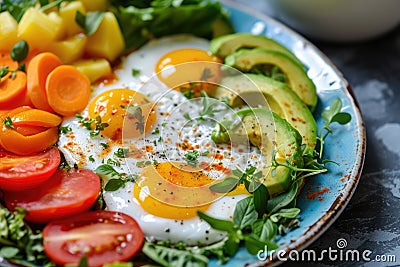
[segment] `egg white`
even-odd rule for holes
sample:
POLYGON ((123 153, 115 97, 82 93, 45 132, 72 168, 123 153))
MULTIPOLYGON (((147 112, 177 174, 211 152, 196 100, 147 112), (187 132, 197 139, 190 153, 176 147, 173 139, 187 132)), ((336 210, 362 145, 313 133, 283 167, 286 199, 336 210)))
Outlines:
MULTIPOLYGON (((155 162, 184 162, 185 151, 176 144, 187 139, 201 153, 207 151, 211 153, 200 157, 201 161, 210 164, 221 164, 231 169, 239 168, 244 170, 249 163, 253 166, 263 166, 263 158, 257 149, 249 148, 248 144, 241 147, 232 147, 225 145, 215 145, 211 140, 211 131, 217 121, 225 115, 234 112, 222 104, 217 107, 222 111, 217 113, 213 121, 199 123, 196 119, 203 108, 201 99, 188 100, 179 92, 168 88, 158 80, 154 72, 156 61, 170 51, 182 48, 195 48, 207 50, 209 45, 207 40, 187 35, 177 35, 154 40, 122 59, 121 65, 116 71, 117 81, 111 84, 101 84, 95 87, 91 99, 104 92, 116 88, 129 88, 144 94, 156 105, 157 119, 151 131, 141 138, 125 140, 124 147, 128 145, 144 152, 147 146, 152 146, 151 151, 146 152, 144 160, 155 162), (132 69, 141 71, 138 76, 132 77, 132 69), (217 159, 212 156, 216 153, 223 156, 217 159), (187 115, 193 119, 188 122, 187 115)), ((123 212, 130 215, 138 222, 146 237, 151 240, 169 240, 174 243, 182 241, 190 245, 209 244, 224 238, 224 234, 211 228, 208 224, 197 217, 183 220, 177 220, 159 217, 145 211, 133 194, 133 183, 128 182, 124 187, 112 192, 104 192, 103 196, 108 210, 123 212)), ((62 126, 68 126, 73 130, 69 133, 60 135, 58 144, 66 159, 69 164, 92 170, 105 163, 119 162, 119 166, 113 166, 117 171, 129 174, 139 174, 143 169, 138 162, 144 159, 128 159, 118 158, 113 155, 122 145, 113 142, 108 138, 101 135, 93 138, 89 137, 89 131, 82 126, 77 118, 70 118, 63 121, 62 126), (108 144, 108 148, 104 149, 103 144, 108 144)), ((224 219, 231 219, 237 202, 248 195, 222 196, 211 204, 206 213, 213 217, 224 219)), ((217 180, 225 177, 224 171, 213 168, 202 171, 209 176, 217 180)), ((82 112, 82 116, 87 116, 88 112, 87 108, 82 112)))

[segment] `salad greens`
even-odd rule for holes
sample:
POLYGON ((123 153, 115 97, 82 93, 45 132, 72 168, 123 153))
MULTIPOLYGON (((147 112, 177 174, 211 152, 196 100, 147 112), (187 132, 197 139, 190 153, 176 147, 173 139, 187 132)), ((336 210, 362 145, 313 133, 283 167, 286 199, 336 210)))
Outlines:
POLYGON ((225 21, 226 33, 233 32, 231 25, 227 21, 223 10, 220 3, 208 0, 164 0, 142 1, 132 0, 130 1, 112 1, 115 7, 113 11, 119 22, 126 44, 126 49, 136 49, 152 39, 172 34, 185 33, 190 33, 202 37, 209 38, 213 37, 214 29, 214 23, 218 20, 225 21))
POLYGON ((37 265, 42 266, 56 266, 48 258, 44 252, 42 236, 41 231, 34 232, 23 220, 26 210, 17 207, 15 213, 11 212, 2 206, 0 204, 0 257, 7 259, 12 259, 12 261, 18 264, 29 266, 37 265))

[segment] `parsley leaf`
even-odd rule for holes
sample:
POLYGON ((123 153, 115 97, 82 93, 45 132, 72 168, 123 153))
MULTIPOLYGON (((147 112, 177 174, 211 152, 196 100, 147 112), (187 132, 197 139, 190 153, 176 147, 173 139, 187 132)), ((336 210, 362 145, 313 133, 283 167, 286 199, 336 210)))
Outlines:
POLYGON ((8 115, 6 118, 1 121, 4 123, 5 127, 10 129, 14 129, 13 123, 10 117, 8 115))

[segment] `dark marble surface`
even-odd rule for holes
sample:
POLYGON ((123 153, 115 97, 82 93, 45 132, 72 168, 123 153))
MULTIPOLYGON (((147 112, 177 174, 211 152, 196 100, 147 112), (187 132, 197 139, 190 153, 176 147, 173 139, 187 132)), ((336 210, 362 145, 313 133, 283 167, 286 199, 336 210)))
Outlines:
MULTIPOLYGON (((383 36, 367 42, 347 44, 336 44, 324 43, 309 39, 314 44, 330 59, 345 76, 352 88, 360 105, 365 123, 367 135, 367 150, 363 173, 355 193, 346 209, 330 228, 316 241, 306 249, 314 250, 318 253, 325 249, 337 249, 337 241, 342 238, 347 241, 346 250, 357 250, 361 252, 369 250, 373 253, 368 257, 374 260, 370 262, 358 261, 360 262, 340 260, 333 261, 326 257, 323 261, 295 263, 287 262, 281 266, 299 266, 304 264, 314 266, 400 266, 400 26, 398 28, 383 36), (386 258, 386 262, 379 262, 373 259, 379 254, 382 260, 386 258), (393 261, 395 256, 396 262, 388 262, 388 260, 393 261)), ((252 2, 251 7, 264 14, 268 14, 266 0, 252 2)), ((248 2, 244 0, 235 0, 248 6, 248 2)))

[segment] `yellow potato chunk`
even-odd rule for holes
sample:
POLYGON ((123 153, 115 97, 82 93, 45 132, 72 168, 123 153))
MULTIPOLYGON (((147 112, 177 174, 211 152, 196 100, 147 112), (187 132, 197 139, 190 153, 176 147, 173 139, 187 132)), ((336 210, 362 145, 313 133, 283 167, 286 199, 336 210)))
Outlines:
POLYGON ((56 27, 55 32, 55 40, 61 40, 65 38, 66 38, 67 32, 66 33, 66 28, 60 15, 56 12, 50 12, 48 15, 48 16, 54 23, 56 27))
POLYGON ((80 71, 88 77, 91 82, 93 82, 101 78, 111 74, 111 67, 109 62, 105 59, 88 59, 86 60, 80 60, 74 63, 73 65, 80 71))
POLYGON ((95 33, 88 37, 88 41, 86 47, 86 51, 90 56, 94 57, 105 58, 112 62, 121 54, 125 47, 124 39, 119 26, 118 22, 113 13, 109 12, 106 12, 101 23, 100 23, 99 27, 95 33))
POLYGON ((10 50, 19 40, 17 36, 17 32, 18 24, 17 22, 8 11, 7 11, 0 13, 0 50, 10 50))
POLYGON ((106 0, 95 0, 97 1, 91 0, 81 0, 81 1, 85 7, 86 11, 103 11, 107 10, 108 6, 109 6, 109 2, 106 0))
POLYGON ((79 34, 69 38, 65 40, 53 42, 47 47, 47 50, 57 55, 64 64, 69 64, 81 58, 84 52, 85 46, 87 41, 87 37, 83 34, 79 34))
POLYGON ((83 33, 85 31, 76 23, 75 19, 77 11, 79 11, 83 14, 87 14, 84 6, 82 2, 78 1, 68 3, 60 8, 59 13, 67 32, 67 36, 70 37, 80 33, 83 33))
POLYGON ((18 37, 23 40, 27 41, 31 48, 37 48, 40 50, 44 50, 48 44, 54 40, 56 35, 57 29, 57 24, 46 15, 46 14, 39 10, 34 8, 29 8, 24 14, 21 19, 18 25, 18 37))

